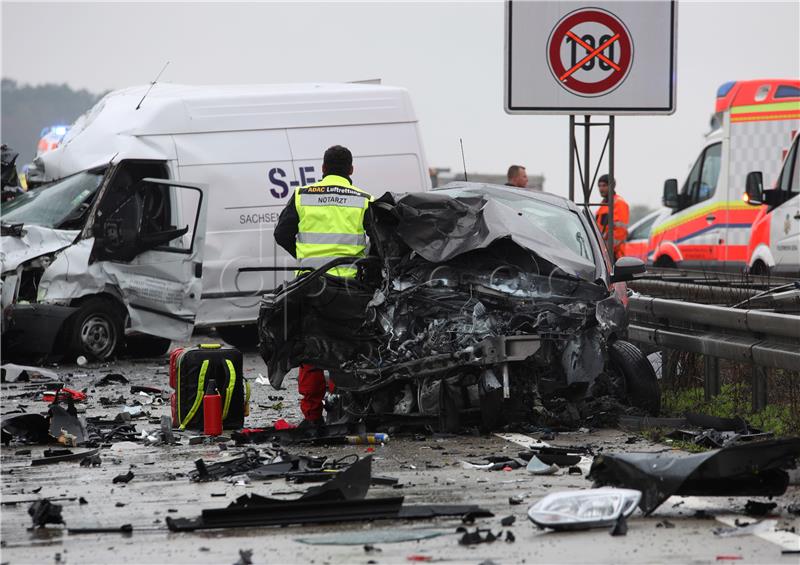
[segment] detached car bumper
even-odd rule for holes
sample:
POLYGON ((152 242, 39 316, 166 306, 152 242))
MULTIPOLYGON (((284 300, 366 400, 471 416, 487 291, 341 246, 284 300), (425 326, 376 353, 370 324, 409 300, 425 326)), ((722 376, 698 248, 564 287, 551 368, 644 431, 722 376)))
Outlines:
POLYGON ((64 322, 77 308, 73 307, 49 304, 13 304, 3 309, 2 330, 2 342, 3 350, 8 354, 18 355, 29 354, 47 354, 53 350, 56 338, 64 322))

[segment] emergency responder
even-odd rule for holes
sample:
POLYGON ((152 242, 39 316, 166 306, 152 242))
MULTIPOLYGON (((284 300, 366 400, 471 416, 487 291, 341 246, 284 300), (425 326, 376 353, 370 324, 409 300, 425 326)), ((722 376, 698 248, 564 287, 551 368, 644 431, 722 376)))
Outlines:
POLYGON ((507 172, 507 181, 505 185, 506 186, 521 188, 527 188, 528 182, 528 178, 525 167, 518 165, 511 165, 507 172))
MULTIPOLYGON (((628 236, 629 208, 628 204, 616 191, 614 194, 614 214, 613 223, 614 255, 615 260, 622 256, 622 246, 628 236)), ((609 183, 614 183, 614 188, 616 188, 615 180, 609 178, 609 175, 605 174, 598 179, 598 188, 602 198, 603 205, 599 207, 596 213, 596 220, 605 241, 607 240, 608 228, 608 205, 609 183)))
MULTIPOLYGON (((364 226, 368 207, 372 199, 370 194, 353 186, 351 179, 353 169, 351 152, 343 146, 335 145, 325 150, 322 167, 323 180, 311 185, 297 188, 281 214, 274 231, 274 236, 277 243, 298 260, 301 276, 304 268, 315 269, 338 257, 364 258, 366 249, 366 231, 364 226)), ((324 371, 303 362, 299 367, 298 390, 302 397, 300 406, 305 420, 300 426, 317 427, 323 423, 323 401, 325 393, 324 371)), ((326 274, 343 278, 355 278, 358 269, 352 264, 345 264, 329 270, 326 274)))

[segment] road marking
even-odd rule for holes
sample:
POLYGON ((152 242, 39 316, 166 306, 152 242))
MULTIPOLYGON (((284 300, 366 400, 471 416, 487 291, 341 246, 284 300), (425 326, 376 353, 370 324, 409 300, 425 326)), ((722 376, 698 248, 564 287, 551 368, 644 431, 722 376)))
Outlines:
MULTIPOLYGON (((769 542, 780 546, 782 550, 789 551, 800 551, 800 536, 791 532, 785 531, 777 531, 774 530, 770 531, 756 532, 754 535, 769 542)), ((715 517, 716 520, 728 526, 736 527, 736 520, 742 521, 746 518, 739 515, 720 515, 715 517)))
MULTIPOLYGON (((756 532, 753 535, 778 546, 785 551, 800 551, 800 535, 786 531, 773 531, 756 532)), ((708 510, 714 508, 713 502, 703 497, 679 497, 686 503, 682 507, 683 509, 700 510, 708 510)), ((712 514, 716 521, 730 527, 736 527, 736 520, 743 521, 754 521, 757 519, 741 514, 712 514)))

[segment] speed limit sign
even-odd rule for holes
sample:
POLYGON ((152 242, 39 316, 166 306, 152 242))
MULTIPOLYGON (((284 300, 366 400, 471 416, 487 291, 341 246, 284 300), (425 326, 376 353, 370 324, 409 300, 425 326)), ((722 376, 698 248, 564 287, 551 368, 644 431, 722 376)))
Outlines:
POLYGON ((675 1, 613 1, 543 0, 539 1, 509 0, 506 4, 505 108, 508 113, 595 114, 669 114, 675 110, 676 46, 677 5, 675 1))
POLYGON ((619 86, 629 74, 633 61, 633 43, 629 32, 622 21, 610 12, 594 8, 577 10, 566 16, 555 25, 549 37, 547 55, 550 69, 555 79, 566 89, 580 96, 599 96, 609 93, 619 86))

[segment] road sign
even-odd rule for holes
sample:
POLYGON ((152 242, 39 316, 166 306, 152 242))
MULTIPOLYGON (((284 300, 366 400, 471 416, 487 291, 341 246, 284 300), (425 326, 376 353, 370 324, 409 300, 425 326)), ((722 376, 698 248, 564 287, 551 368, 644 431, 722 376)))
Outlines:
POLYGON ((655 2, 651 1, 589 2, 547 0, 539 2, 521 1, 508 1, 506 7, 506 61, 505 106, 507 112, 527 114, 668 114, 675 111, 676 2, 672 1, 655 2))

